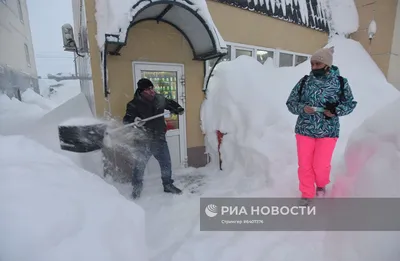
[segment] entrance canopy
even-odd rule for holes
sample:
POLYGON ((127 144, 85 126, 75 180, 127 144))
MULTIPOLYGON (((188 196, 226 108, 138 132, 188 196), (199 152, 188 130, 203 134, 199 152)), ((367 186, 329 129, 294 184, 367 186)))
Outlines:
MULTIPOLYGON (((190 1, 184 0, 177 1, 167 0, 152 1, 146 0, 140 0, 131 9, 132 18, 130 22, 130 26, 124 31, 120 29, 119 35, 106 34, 105 41, 106 39, 107 52, 112 55, 118 55, 121 50, 127 43, 129 29, 139 23, 145 21, 153 20, 157 22, 164 22, 176 28, 187 40, 193 52, 193 56, 195 60, 207 60, 223 56, 227 51, 225 43, 215 26, 208 12, 206 5, 205 0, 196 0, 202 3, 196 4, 190 1)), ((118 4, 116 0, 114 4, 118 4)))

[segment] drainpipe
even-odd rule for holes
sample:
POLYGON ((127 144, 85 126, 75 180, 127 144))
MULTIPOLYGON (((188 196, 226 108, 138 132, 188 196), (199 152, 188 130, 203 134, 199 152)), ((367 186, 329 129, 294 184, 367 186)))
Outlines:
POLYGON ((104 48, 103 59, 103 71, 104 73, 103 78, 104 84, 103 82, 104 88, 104 95, 106 99, 110 93, 108 90, 107 79, 107 54, 108 50, 107 46, 108 46, 106 41, 104 48))

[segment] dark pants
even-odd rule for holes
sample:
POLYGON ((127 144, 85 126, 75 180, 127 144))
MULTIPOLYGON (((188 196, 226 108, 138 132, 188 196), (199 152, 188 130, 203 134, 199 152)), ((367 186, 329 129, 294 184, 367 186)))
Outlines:
POLYGON ((164 134, 160 136, 153 137, 142 144, 138 144, 135 149, 136 149, 136 160, 135 165, 133 169, 132 184, 134 186, 138 185, 142 185, 143 181, 144 171, 149 160, 153 155, 159 163, 161 171, 161 177, 163 185, 169 184, 173 184, 171 166, 171 160, 168 145, 164 134))

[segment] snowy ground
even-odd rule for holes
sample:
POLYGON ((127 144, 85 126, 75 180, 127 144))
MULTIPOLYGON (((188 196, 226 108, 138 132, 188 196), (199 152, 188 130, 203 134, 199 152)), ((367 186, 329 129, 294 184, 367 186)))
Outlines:
MULTIPOLYGON (((295 143, 293 133, 295 118, 286 109, 285 102, 292 87, 305 74, 309 73, 309 62, 294 68, 274 69, 246 57, 240 57, 234 61, 219 66, 211 81, 209 94, 202 111, 203 126, 209 137, 209 151, 215 153, 216 145, 215 130, 227 131, 222 148, 224 171, 220 173, 215 165, 192 171, 189 176, 203 176, 200 186, 192 185, 182 197, 170 197, 162 193, 157 172, 147 178, 145 196, 136 202, 144 208, 147 214, 146 234, 150 260, 171 260, 175 261, 194 260, 272 260, 276 261, 291 260, 345 260, 358 261, 377 260, 379 256, 387 260, 398 260, 400 256, 397 245, 400 234, 385 232, 256 232, 199 232, 199 197, 298 197, 295 143), (373 243, 382 248, 368 248, 373 243)), ((338 38, 332 42, 336 49, 335 63, 339 66, 343 76, 348 78, 359 105, 355 113, 342 120, 342 135, 336 151, 332 182, 336 185, 330 192, 334 196, 361 196, 380 197, 385 196, 400 197, 399 186, 400 165, 390 165, 392 169, 386 168, 384 180, 390 180, 393 184, 385 190, 386 182, 373 182, 380 173, 382 161, 399 162, 399 149, 384 143, 377 138, 375 154, 371 155, 368 161, 350 154, 345 155, 348 169, 343 168, 344 153, 350 134, 359 138, 364 146, 349 144, 350 151, 356 145, 358 153, 368 150, 371 137, 362 134, 367 126, 359 127, 366 118, 372 123, 380 118, 380 114, 371 117, 377 110, 400 98, 399 93, 390 85, 362 47, 355 42, 338 38)), ((396 133, 397 129, 389 119, 397 109, 392 109, 388 117, 372 135, 378 137, 383 133, 400 138, 396 133)), ((128 198, 132 188, 128 185, 114 184, 128 198)), ((185 179, 189 174, 177 175, 177 186, 186 186, 185 179)))
MULTIPOLYGON (((23 103, 0 96, 0 143, 0 163, 3 167, 0 176, 0 261, 87 260, 215 261, 257 260, 264 261, 318 260, 323 261, 400 261, 400 253, 398 249, 399 232, 203 232, 199 230, 199 197, 298 197, 294 132, 295 117, 287 111, 285 101, 292 87, 309 69, 308 61, 296 68, 275 69, 244 57, 240 57, 232 62, 219 65, 210 83, 210 91, 202 109, 203 126, 208 138, 208 150, 215 156, 216 140, 215 129, 228 132, 222 147, 224 171, 220 171, 215 164, 199 169, 188 169, 175 175, 176 185, 184 189, 184 195, 176 196, 163 193, 158 172, 145 177, 145 188, 142 198, 134 202, 130 199, 131 185, 113 182, 108 176, 105 182, 99 177, 89 172, 98 155, 91 155, 83 160, 76 155, 59 151, 55 133, 58 122, 89 110, 79 95, 54 108, 51 104, 57 102, 32 96, 23 103), (33 134, 27 131, 27 122, 32 123, 33 134), (224 95, 225 103, 221 102, 220 95, 224 95), (11 136, 16 133, 24 136, 11 136)), ((342 136, 335 157, 333 186, 330 190, 333 196, 367 197, 400 197, 400 124, 394 120, 400 106, 399 93, 388 84, 379 70, 359 44, 352 41, 338 38, 334 42, 336 50, 335 62, 339 67, 343 76, 349 79, 356 99, 359 103, 355 113, 342 120, 342 136)), ((93 168, 95 174, 102 174, 93 168)))
POLYGON ((2 169, 0 177, 0 260, 9 261, 24 260, 28 261, 81 260, 97 260, 101 261, 124 260, 146 260, 145 243, 141 240, 146 236, 143 228, 144 220, 144 211, 135 204, 124 199, 117 190, 107 184, 99 177, 92 173, 86 172, 67 158, 53 152, 42 145, 23 136, 0 136, 0 164, 2 169))

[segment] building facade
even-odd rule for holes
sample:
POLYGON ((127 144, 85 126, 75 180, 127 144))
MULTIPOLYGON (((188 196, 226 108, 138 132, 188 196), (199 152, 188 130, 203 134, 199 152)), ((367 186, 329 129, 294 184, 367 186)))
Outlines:
POLYGON ((26 0, 0 0, 0 90, 11 96, 16 96, 18 92, 17 90, 23 91, 27 88, 33 88, 38 94, 39 92, 36 64, 35 62, 29 18, 28 10, 26 0))
MULTIPOLYGON (((212 0, 207 1, 208 10, 214 26, 192 8, 191 2, 187 0, 180 2, 164 0, 154 2, 140 1, 133 8, 141 8, 137 15, 132 17, 131 26, 126 30, 125 40, 119 41, 120 35, 99 35, 99 28, 104 25, 104 21, 98 22, 99 17, 108 17, 103 13, 107 5, 112 5, 112 1, 100 0, 73 0, 75 40, 79 49, 88 45, 88 52, 81 51, 85 58, 80 58, 84 62, 79 63, 80 71, 90 71, 93 81, 82 88, 97 117, 110 116, 121 120, 125 113, 126 105, 133 97, 137 81, 143 77, 149 78, 155 83, 157 91, 178 102, 185 108, 185 114, 181 116, 173 116, 166 119, 168 127, 167 138, 169 145, 174 169, 191 166, 196 167, 204 166, 209 158, 205 155, 204 137, 201 130, 200 108, 205 97, 204 88, 210 70, 217 60, 232 60, 241 55, 249 55, 263 64, 269 57, 278 67, 295 66, 307 60, 314 51, 326 45, 328 38, 328 26, 325 13, 317 0, 304 0, 302 6, 298 4, 282 6, 279 1, 264 1, 212 0), (216 34, 220 34, 227 46, 220 46, 216 34), (103 44, 98 42, 101 38, 105 39, 103 44), (104 6, 96 6, 101 1, 104 6)), ((104 151, 110 162, 129 173, 131 171, 126 154, 120 151, 104 151)), ((158 167, 154 159, 149 162, 148 171, 155 171, 158 167)))
POLYGON ((399 72, 400 68, 400 0, 356 0, 355 1, 359 15, 359 30, 350 36, 353 39, 359 41, 370 54, 373 59, 391 84, 400 90, 400 76, 399 72), (374 20, 377 28, 376 33, 372 39, 369 38, 368 31, 370 23, 374 20))
POLYGON ((77 75, 80 80, 81 91, 84 93, 87 98, 89 106, 91 109, 93 114, 96 114, 95 101, 93 84, 92 77, 91 62, 90 53, 88 53, 89 47, 86 13, 85 5, 85 1, 81 0, 72 0, 73 19, 74 37, 76 44, 78 48, 78 54, 82 53, 85 55, 75 55, 77 70, 77 75))

